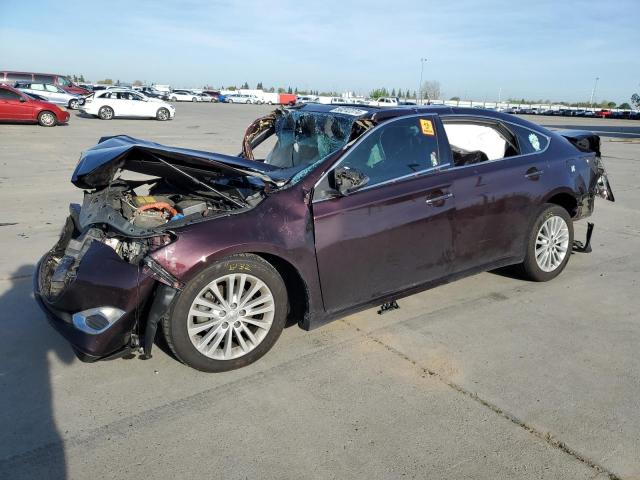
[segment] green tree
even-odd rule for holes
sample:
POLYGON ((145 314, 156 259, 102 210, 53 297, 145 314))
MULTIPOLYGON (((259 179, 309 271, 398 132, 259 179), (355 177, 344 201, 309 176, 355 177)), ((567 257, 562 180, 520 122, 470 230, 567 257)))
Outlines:
POLYGON ((234 86, 230 86, 226 88, 228 89, 226 90, 232 91, 236 91, 236 87, 234 86))
POLYGON ((248 82, 244 82, 244 83, 241 87, 241 89, 249 89, 249 85, 248 82))
POLYGON ((141 86, 143 85, 142 81, 138 80, 135 80, 132 85, 135 86, 141 86))
POLYGON ((293 92, 291 87, 289 86, 287 90, 288 95, 289 94, 292 94, 293 92))
POLYGON ((634 104, 636 108, 640 108, 640 96, 638 93, 634 93, 631 98, 632 103, 634 104))
POLYGON ((391 97, 395 97, 396 96, 396 92, 394 87, 391 92, 391 97))
POLYGON ((297 87, 295 87, 293 93, 297 95, 298 94, 298 90, 297 87))
POLYGON ((616 106, 616 102, 610 101, 606 103, 606 106, 609 108, 615 108, 616 106))
POLYGON ((84 83, 85 81, 85 79, 83 75, 81 74, 79 77, 79 81, 80 83, 84 83))
POLYGON ((627 102, 625 102, 617 106, 618 109, 629 110, 631 109, 631 105, 627 102))
POLYGON ((259 90, 263 90, 263 86, 262 82, 258 82, 256 86, 256 89, 259 90))
POLYGON ((273 86, 271 87, 270 87, 268 91, 271 93, 274 93, 275 92, 275 88, 273 86))
POLYGON ((282 87, 278 87, 277 89, 277 93, 286 93, 286 89, 285 89, 282 87))
POLYGON ((456 96, 453 97, 452 98, 451 96, 450 101, 455 101, 459 102, 460 101, 460 97, 456 96))
POLYGON ((369 95, 372 98, 376 99, 382 97, 388 97, 389 93, 387 89, 383 87, 384 88, 378 88, 371 91, 369 95))
POLYGON ((113 85, 113 80, 108 78, 97 82, 98 83, 108 85, 113 85))

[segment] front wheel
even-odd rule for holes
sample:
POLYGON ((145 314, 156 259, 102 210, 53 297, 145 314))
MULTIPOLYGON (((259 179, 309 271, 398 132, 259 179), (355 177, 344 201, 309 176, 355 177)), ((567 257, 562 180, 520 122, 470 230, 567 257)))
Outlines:
POLYGON ((214 263, 191 280, 180 294, 170 313, 163 321, 163 330, 169 346, 179 360, 196 369, 207 372, 220 372, 236 369, 255 362, 273 346, 284 328, 288 310, 288 296, 283 280, 274 267, 259 256, 248 254, 232 256, 214 263))
POLYGON ((69 101, 68 107, 71 109, 75 110, 79 108, 79 102, 77 99, 73 99, 69 101))
POLYGON ((158 110, 156 115, 156 119, 160 121, 165 121, 169 119, 170 117, 170 113, 168 109, 163 107, 158 110))
POLYGON ((52 112, 48 111, 42 111, 38 116, 38 121, 39 125, 46 127, 52 127, 56 125, 57 121, 55 116, 52 112))
POLYGON ((192 97, 192 102, 197 102, 197 98, 196 97, 192 97))
POLYGON ((572 218, 565 209, 557 205, 547 204, 535 221, 528 240, 525 261, 521 264, 521 268, 526 278, 535 281, 548 281, 559 275, 568 263, 572 248, 574 235, 572 218))

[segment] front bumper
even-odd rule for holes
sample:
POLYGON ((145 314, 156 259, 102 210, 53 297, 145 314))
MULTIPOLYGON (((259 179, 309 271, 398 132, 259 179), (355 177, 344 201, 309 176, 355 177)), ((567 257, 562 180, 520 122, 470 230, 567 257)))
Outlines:
POLYGON ((54 296, 47 294, 47 282, 51 282, 53 274, 51 257, 52 251, 45 254, 37 266, 34 278, 34 296, 54 328, 69 341, 81 360, 94 361, 111 356, 128 347, 137 321, 143 315, 146 303, 154 288, 155 280, 143 271, 142 267, 125 262, 108 246, 98 241, 93 241, 74 267, 75 271, 62 290, 54 296), (123 314, 105 329, 91 333, 77 327, 72 320, 74 314, 88 310, 105 306, 123 310, 123 314))

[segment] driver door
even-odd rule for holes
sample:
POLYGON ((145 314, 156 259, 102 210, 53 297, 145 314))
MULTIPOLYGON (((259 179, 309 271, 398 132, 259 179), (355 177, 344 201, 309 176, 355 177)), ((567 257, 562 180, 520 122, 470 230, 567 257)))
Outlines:
POLYGON ((439 148, 440 124, 435 115, 421 115, 393 120, 372 130, 334 167, 350 167, 369 177, 369 182, 346 196, 339 196, 331 185, 332 171, 319 183, 314 191, 313 212, 314 217, 316 254, 325 308, 328 312, 338 312, 352 307, 371 303, 386 296, 444 277, 450 272, 453 255, 453 240, 452 219, 454 212, 454 199, 451 193, 451 179, 446 165, 441 165, 439 148))

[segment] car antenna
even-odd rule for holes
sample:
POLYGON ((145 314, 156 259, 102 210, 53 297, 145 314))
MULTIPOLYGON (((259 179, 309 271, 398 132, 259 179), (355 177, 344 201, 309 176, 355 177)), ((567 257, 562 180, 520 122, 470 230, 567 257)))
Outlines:
POLYGON ((195 183, 199 185, 203 186, 213 192, 227 200, 242 208, 246 207, 247 205, 240 202, 223 193, 211 186, 201 181, 189 174, 183 171, 177 167, 157 156, 152 154, 152 156, 164 164, 180 173, 191 180, 195 183))

